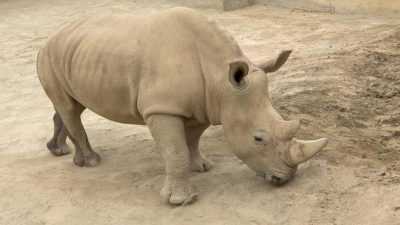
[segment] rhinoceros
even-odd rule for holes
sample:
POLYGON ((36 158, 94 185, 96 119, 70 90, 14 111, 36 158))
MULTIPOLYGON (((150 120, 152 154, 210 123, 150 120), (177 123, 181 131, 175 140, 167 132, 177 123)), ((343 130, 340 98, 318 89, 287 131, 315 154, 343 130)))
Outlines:
POLYGON ((164 201, 176 205, 191 202, 194 196, 189 180, 190 171, 207 172, 212 166, 199 151, 199 138, 210 125, 222 125, 224 134, 233 153, 247 164, 251 169, 276 185, 282 185, 293 177, 297 169, 297 165, 311 158, 327 144, 327 138, 310 141, 299 140, 294 137, 299 126, 298 121, 285 121, 272 106, 268 93, 268 80, 266 74, 278 70, 287 60, 291 51, 283 51, 277 56, 260 64, 254 64, 244 55, 234 39, 206 17, 195 11, 184 8, 174 8, 152 15, 140 15, 127 11, 113 11, 80 18, 65 24, 55 32, 39 50, 37 60, 37 71, 42 87, 55 108, 54 120, 54 135, 47 144, 48 149, 56 156, 68 154, 71 150, 65 142, 68 136, 75 148, 74 164, 78 166, 95 166, 100 160, 99 155, 92 149, 82 124, 80 116, 86 108, 112 121, 130 124, 147 125, 155 141, 160 148, 166 166, 166 175, 165 182, 160 194, 164 201))

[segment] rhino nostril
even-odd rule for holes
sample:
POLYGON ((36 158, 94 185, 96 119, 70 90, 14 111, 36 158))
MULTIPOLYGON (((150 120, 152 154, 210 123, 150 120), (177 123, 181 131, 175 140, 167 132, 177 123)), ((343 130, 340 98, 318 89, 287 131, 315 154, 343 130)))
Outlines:
POLYGON ((278 177, 273 175, 272 177, 272 181, 278 182, 281 181, 282 178, 278 177))
POLYGON ((263 140, 261 137, 256 136, 254 137, 255 141, 260 142, 263 140))

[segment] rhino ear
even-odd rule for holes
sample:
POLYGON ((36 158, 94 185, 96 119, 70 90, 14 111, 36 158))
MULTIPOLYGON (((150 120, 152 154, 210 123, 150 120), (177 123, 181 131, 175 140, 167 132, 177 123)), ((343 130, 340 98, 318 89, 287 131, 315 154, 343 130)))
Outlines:
POLYGON ((248 64, 242 61, 236 61, 231 63, 230 62, 229 79, 230 83, 235 86, 237 87, 241 87, 245 84, 244 80, 245 76, 247 76, 249 69, 248 64))
POLYGON ((276 71, 286 62, 290 55, 292 51, 293 50, 287 50, 283 51, 275 58, 263 63, 260 65, 259 66, 265 73, 270 72, 274 72, 276 71))

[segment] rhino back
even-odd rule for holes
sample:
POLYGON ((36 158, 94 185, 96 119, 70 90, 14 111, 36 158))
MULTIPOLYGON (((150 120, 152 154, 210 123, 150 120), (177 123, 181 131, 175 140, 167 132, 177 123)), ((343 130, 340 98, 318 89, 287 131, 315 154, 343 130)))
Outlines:
POLYGON ((126 12, 107 12, 96 16, 84 17, 64 25, 50 38, 45 47, 48 53, 54 72, 64 89, 72 97, 85 106, 98 114, 115 121, 126 123, 144 123, 136 107, 138 88, 138 77, 140 72, 141 56, 141 36, 146 28, 145 24, 146 18, 138 17, 126 12))
POLYGON ((60 28, 49 40, 46 46, 53 70, 64 88, 72 97, 93 111, 107 118, 120 122, 141 124, 149 116, 153 114, 172 114, 192 118, 204 123, 208 122, 206 96, 209 91, 206 86, 222 76, 220 67, 232 58, 236 57, 242 53, 232 38, 219 30, 215 25, 199 14, 187 9, 172 9, 158 15, 152 16, 138 16, 125 12, 113 12, 80 19, 67 24, 60 28))

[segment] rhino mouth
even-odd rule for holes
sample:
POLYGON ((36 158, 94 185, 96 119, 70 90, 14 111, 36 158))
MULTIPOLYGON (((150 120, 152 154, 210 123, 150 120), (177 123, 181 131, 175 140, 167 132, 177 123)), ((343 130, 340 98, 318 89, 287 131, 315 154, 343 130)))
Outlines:
POLYGON ((266 181, 277 187, 279 187, 284 185, 288 183, 291 179, 291 177, 286 176, 280 173, 273 173, 271 174, 263 173, 262 176, 266 181))

